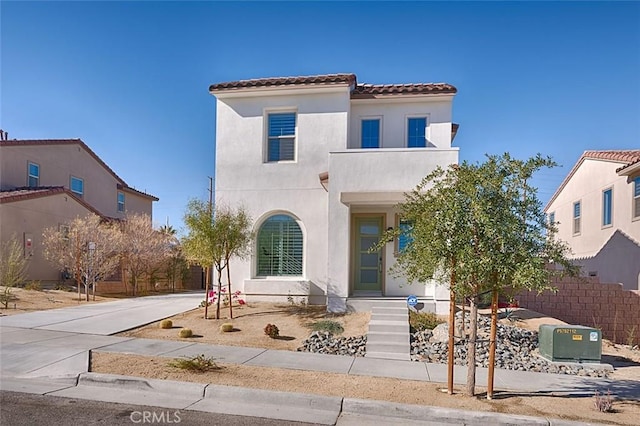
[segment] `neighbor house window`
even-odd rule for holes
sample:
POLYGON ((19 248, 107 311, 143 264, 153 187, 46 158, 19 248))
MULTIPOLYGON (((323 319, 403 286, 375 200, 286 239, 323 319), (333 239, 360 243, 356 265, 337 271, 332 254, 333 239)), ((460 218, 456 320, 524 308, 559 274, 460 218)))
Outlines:
POLYGON ((117 196, 117 211, 120 212, 124 212, 125 210, 125 194, 122 192, 118 191, 117 196))
POLYGON ((39 185, 40 173, 40 167, 39 165, 35 163, 29 162, 28 165, 28 187, 38 187, 39 185))
POLYGON ((426 147, 426 137, 427 117, 421 117, 417 118, 408 118, 408 129, 407 133, 408 135, 407 146, 410 147, 426 147))
POLYGON ((83 197, 84 191, 84 180, 73 176, 71 176, 70 181, 70 187, 71 191, 80 197, 83 197))
POLYGON ((401 253, 407 248, 409 244, 413 242, 413 237, 412 233, 413 227, 413 222, 405 219, 399 219, 397 223, 398 228, 400 232, 397 238, 396 252, 401 253))
POLYGON ((573 205, 573 234, 578 234, 580 233, 581 225, 581 202, 575 202, 573 205))
POLYGON ((548 216, 548 220, 549 224, 554 225, 555 223, 555 212, 550 212, 548 216))
POLYGON ((636 177, 634 180, 633 205, 633 218, 640 218, 640 177, 636 177))
POLYGON ((272 113, 268 114, 268 124, 267 161, 271 162, 284 161, 291 161, 295 159, 295 142, 296 114, 291 111, 286 113, 272 113))
POLYGON ((279 214, 270 217, 262 224, 259 230, 257 238, 257 276, 301 276, 303 263, 303 237, 302 232, 296 220, 288 215, 283 214, 279 214))
POLYGON ((361 122, 361 148, 380 148, 380 119, 363 119, 361 122))
POLYGON ((610 188, 603 191, 602 206, 603 210, 602 217, 602 226, 608 226, 612 225, 612 189, 610 188))

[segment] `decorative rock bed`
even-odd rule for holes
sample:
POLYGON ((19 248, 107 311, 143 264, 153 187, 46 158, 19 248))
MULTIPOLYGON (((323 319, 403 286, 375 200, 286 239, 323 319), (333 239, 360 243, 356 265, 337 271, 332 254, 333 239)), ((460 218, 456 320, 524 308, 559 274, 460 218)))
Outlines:
MULTIPOLYGON (((605 368, 591 368, 593 364, 588 365, 552 363, 538 356, 538 333, 517 327, 498 323, 497 328, 496 368, 514 370, 597 377, 607 377, 610 371, 605 368)), ((351 356, 365 356, 367 336, 347 337, 335 337, 332 333, 315 331, 311 334, 296 351, 351 356)), ((447 341, 441 342, 433 341, 433 330, 411 333, 411 360, 416 361, 447 364, 448 346, 447 341)), ((476 364, 481 367, 488 367, 488 350, 489 346, 490 318, 480 315, 478 319, 478 338, 479 342, 476 349, 476 364)), ((467 365, 467 348, 466 341, 457 340, 455 347, 455 365, 467 365)), ((468 314, 464 321, 468 327, 469 321, 468 314)), ((444 323, 442 328, 449 328, 444 323)), ((461 314, 458 313, 458 322, 461 314)))
MULTIPOLYGON (((586 367, 579 364, 563 364, 550 362, 538 355, 538 332, 498 323, 497 327, 496 368, 513 370, 575 375, 597 377, 607 377, 609 370, 604 367, 600 368, 591 368, 593 364, 586 367)), ((411 360, 447 364, 448 348, 448 342, 432 341, 433 332, 429 330, 412 333, 411 338, 411 360)), ((479 315, 478 320, 478 343, 476 349, 476 366, 488 367, 489 351, 490 317, 479 315)), ((455 351, 455 365, 467 365, 467 341, 456 340, 455 351)), ((468 314, 465 320, 465 326, 469 325, 468 314)), ((457 320, 460 321, 460 315, 457 313, 457 320)), ((442 327, 448 329, 447 323, 442 327)))
POLYGON ((296 350, 302 352, 308 352, 337 355, 358 356, 363 357, 365 354, 367 336, 345 337, 334 337, 332 333, 316 331, 311 334, 309 338, 303 341, 303 345, 296 350))

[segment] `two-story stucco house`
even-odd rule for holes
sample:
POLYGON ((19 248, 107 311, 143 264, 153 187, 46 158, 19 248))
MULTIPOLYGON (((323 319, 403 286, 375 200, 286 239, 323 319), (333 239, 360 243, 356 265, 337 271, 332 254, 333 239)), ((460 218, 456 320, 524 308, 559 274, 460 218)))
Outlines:
POLYGON ((388 242, 380 252, 368 252, 385 229, 405 226, 395 207, 423 178, 437 166, 445 167, 458 162, 458 149, 451 146, 458 126, 452 123, 452 103, 457 88, 445 83, 371 85, 358 83, 354 74, 326 75, 255 79, 212 84, 209 92, 216 97, 216 142, 215 197, 217 205, 244 206, 253 218, 255 237, 251 258, 232 262, 232 283, 250 299, 273 300, 304 296, 312 303, 327 303, 329 311, 345 311, 348 297, 405 296, 413 293, 429 303, 439 301, 438 310, 448 308, 448 292, 433 283, 411 284, 388 273, 397 253, 406 243, 406 238, 388 242))
POLYGON ((581 265, 583 274, 598 277, 603 282, 622 283, 625 289, 634 290, 640 289, 640 150, 603 150, 601 151, 585 151, 549 201, 545 209, 550 221, 555 223, 559 231, 557 237, 569 245, 576 264, 581 265))
POLYGON ((23 242, 25 254, 29 259, 27 272, 29 280, 38 280, 44 284, 60 282, 61 274, 44 259, 42 252, 42 232, 44 228, 64 225, 77 217, 82 217, 91 212, 107 218, 123 219, 126 213, 143 213, 152 216, 152 203, 158 198, 132 188, 110 168, 80 139, 44 140, 8 140, 3 131, 3 137, 0 141, 0 241, 5 242, 14 236, 23 242))

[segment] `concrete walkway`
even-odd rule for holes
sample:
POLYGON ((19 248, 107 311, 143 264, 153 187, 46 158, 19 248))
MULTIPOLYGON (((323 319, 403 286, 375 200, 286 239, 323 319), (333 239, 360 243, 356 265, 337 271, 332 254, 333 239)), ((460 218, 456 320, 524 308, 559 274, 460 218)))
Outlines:
MULTIPOLYGON (((111 335, 195 308, 200 302, 201 294, 181 294, 139 298, 0 318, 0 390, 5 390, 173 408, 216 412, 327 424, 428 424, 452 423, 465 424, 571 424, 546 419, 399 404, 306 394, 297 394, 203 384, 187 383, 88 373, 89 351, 161 356, 170 358, 202 354, 213 357, 219 362, 358 375, 363 375, 445 383, 447 379, 446 365, 382 359, 346 357, 331 355, 202 344, 190 342, 131 338, 111 335)), ((546 394, 591 396, 596 389, 607 390, 620 397, 640 400, 640 382, 503 370, 496 370, 495 390, 546 394)), ((462 385, 466 380, 466 368, 456 367, 455 382, 462 385)), ((477 383, 482 387, 486 382, 487 369, 478 368, 477 383)))

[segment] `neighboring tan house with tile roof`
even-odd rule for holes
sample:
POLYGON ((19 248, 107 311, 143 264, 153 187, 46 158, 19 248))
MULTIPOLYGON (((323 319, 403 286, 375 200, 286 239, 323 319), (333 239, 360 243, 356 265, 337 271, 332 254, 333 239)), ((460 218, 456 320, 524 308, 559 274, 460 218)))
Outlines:
POLYGON ((91 212, 107 218, 123 219, 128 212, 152 215, 152 203, 159 198, 132 188, 110 168, 80 139, 38 140, 7 140, 3 131, 0 143, 0 215, 2 222, 0 229, 0 241, 5 242, 14 235, 23 242, 29 261, 28 280, 38 280, 45 284, 60 282, 61 272, 51 267, 42 254, 42 230, 48 227, 62 226, 78 216, 84 216, 91 212))
POLYGON ((287 296, 308 298, 311 303, 327 303, 330 311, 344 311, 350 298, 417 295, 439 311, 448 311, 448 293, 433 282, 412 285, 390 273, 397 251, 406 244, 406 236, 389 243, 379 252, 369 253, 368 249, 387 228, 408 226, 398 216, 397 203, 429 173, 439 166, 445 167, 458 163, 458 149, 451 145, 459 126, 452 122, 452 103, 458 89, 447 83, 391 84, 377 85, 359 83, 353 73, 252 79, 213 84, 209 90, 217 99, 215 203, 246 207, 254 222, 255 239, 249 260, 233 260, 231 282, 251 300, 286 300, 287 296))
POLYGON ((581 267, 584 275, 598 276, 602 282, 618 282, 623 284, 625 289, 640 290, 640 149, 638 150, 611 150, 585 151, 545 207, 549 219, 555 222, 558 228, 558 238, 567 242, 572 251, 572 256, 581 267))

